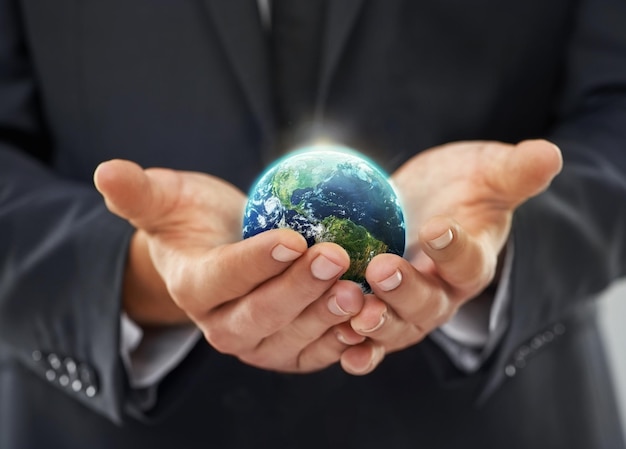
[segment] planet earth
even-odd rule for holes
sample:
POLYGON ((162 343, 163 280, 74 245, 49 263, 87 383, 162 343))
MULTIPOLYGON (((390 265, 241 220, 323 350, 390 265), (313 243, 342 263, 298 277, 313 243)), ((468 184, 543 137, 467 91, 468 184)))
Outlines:
POLYGON ((333 242, 343 247, 350 256, 350 267, 342 278, 357 282, 365 292, 371 290, 364 277, 367 264, 378 254, 387 252, 403 256, 405 244, 405 227, 403 211, 398 197, 387 177, 378 167, 354 151, 344 147, 332 145, 316 145, 288 154, 266 170, 251 189, 245 210, 243 225, 243 237, 248 238, 270 229, 289 228, 297 231, 305 238, 309 246, 322 242, 333 242))

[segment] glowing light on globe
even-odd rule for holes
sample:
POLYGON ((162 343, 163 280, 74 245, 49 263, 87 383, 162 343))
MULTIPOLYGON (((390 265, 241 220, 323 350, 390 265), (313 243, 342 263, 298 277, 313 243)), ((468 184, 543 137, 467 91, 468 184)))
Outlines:
POLYGON ((332 145, 315 145, 290 154, 278 161, 265 172, 251 189, 245 211, 243 226, 243 237, 247 238, 271 229, 290 228, 303 235, 309 246, 322 242, 333 242, 340 245, 348 252, 351 261, 350 268, 342 277, 359 283, 365 291, 369 290, 365 277, 365 270, 371 259, 382 252, 403 255, 405 244, 405 227, 403 211, 397 195, 385 174, 375 165, 355 152, 344 147, 332 145))

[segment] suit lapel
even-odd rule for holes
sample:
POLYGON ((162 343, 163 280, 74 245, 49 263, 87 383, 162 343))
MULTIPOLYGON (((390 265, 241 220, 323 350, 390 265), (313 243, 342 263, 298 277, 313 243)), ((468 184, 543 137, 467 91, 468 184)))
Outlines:
POLYGON ((356 21, 359 12, 365 0, 329 0, 328 5, 326 30, 322 50, 318 96, 316 104, 316 117, 319 122, 323 117, 323 113, 329 93, 330 84, 335 73, 342 55, 345 50, 345 46, 356 21))
POLYGON ((256 1, 252 0, 203 0, 207 8, 236 77, 241 86, 253 113, 258 119, 267 141, 272 134, 273 126, 273 111, 271 103, 271 86, 269 74, 269 57, 267 43, 267 37, 263 29, 256 1))

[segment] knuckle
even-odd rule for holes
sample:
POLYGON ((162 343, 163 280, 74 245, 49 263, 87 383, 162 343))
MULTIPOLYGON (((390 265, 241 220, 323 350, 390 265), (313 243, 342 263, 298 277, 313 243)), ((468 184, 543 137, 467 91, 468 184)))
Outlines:
POLYGON ((280 313, 265 313, 252 306, 249 312, 248 322, 253 323, 261 336, 266 337, 277 332, 279 330, 285 326, 284 319, 280 313))
POLYGON ((318 337, 312 329, 302 323, 298 320, 295 320, 288 326, 287 331, 292 338, 297 341, 304 342, 308 342, 312 341, 318 337))
POLYGON ((438 323, 440 322, 444 322, 450 314, 450 301, 446 298, 439 298, 439 300, 434 302, 436 303, 433 305, 432 316, 433 320, 438 323))
POLYGON ((310 279, 302 279, 295 276, 289 279, 290 285, 288 291, 297 292, 298 299, 294 299, 300 303, 308 303, 317 298, 325 291, 329 282, 317 280, 312 281, 310 279))
POLYGON ((446 300, 443 294, 437 289, 433 289, 425 300, 423 301, 422 306, 419 311, 419 315, 430 320, 434 318, 438 317, 442 314, 446 307, 446 300))

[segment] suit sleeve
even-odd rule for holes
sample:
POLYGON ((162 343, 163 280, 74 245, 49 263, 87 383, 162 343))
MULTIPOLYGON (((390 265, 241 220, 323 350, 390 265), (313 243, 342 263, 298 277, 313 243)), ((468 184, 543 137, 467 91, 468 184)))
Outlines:
POLYGON ((120 294, 126 250, 132 230, 129 224, 109 214, 100 196, 91 185, 59 177, 46 164, 54 160, 54 136, 47 133, 40 116, 35 79, 22 33, 16 2, 1 0, 0 5, 0 341, 8 346, 14 355, 47 382, 113 420, 120 421, 124 378, 119 355, 120 294))
POLYGON ((498 355, 494 370, 482 397, 488 396, 505 377, 515 372, 514 360, 521 345, 583 307, 614 280, 626 274, 626 26, 626 3, 620 0, 583 0, 577 12, 562 85, 563 97, 553 128, 546 137, 561 147, 564 158, 564 168, 547 192, 521 206, 514 216, 513 231, 516 252, 511 281, 511 325, 498 355))

